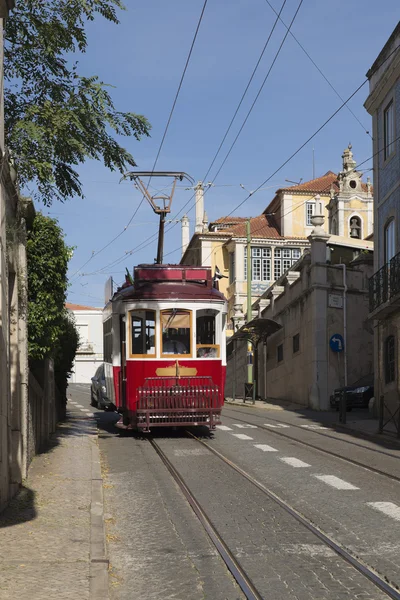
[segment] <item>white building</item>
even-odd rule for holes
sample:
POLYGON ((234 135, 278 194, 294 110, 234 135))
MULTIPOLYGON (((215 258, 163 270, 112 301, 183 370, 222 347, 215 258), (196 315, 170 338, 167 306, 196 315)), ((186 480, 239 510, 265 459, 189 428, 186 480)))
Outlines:
POLYGON ((75 360, 71 379, 71 383, 85 383, 90 384, 97 368, 103 361, 103 336, 102 309, 98 308, 67 303, 66 308, 74 314, 76 325, 80 338, 80 344, 78 348, 75 360))

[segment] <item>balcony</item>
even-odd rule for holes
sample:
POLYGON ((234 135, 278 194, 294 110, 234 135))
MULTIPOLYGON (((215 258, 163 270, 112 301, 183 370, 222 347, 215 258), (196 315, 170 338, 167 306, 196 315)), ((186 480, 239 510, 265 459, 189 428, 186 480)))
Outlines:
POLYGON ((370 318, 383 318, 387 316, 391 313, 400 308, 400 252, 391 259, 389 263, 385 265, 370 278, 369 283, 369 300, 370 318))

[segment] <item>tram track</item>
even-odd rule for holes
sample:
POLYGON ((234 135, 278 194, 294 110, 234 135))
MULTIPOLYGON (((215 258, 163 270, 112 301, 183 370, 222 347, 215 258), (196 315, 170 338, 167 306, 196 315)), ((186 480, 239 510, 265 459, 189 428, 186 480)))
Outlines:
MULTIPOLYGON (((343 560, 349 564, 388 597, 394 600, 400 600, 400 591, 346 548, 327 534, 282 498, 208 443, 199 438, 190 431, 186 431, 187 435, 192 439, 203 446, 225 464, 245 479, 303 526, 343 560)), ((246 572, 222 538, 212 521, 197 500, 180 474, 155 440, 150 437, 149 442, 166 467, 181 490, 189 504, 216 548, 225 564, 237 582, 247 600, 265 600, 265 596, 262 596, 246 572)))
MULTIPOLYGON (((261 424, 256 423, 243 419, 238 418, 235 410, 235 417, 227 415, 227 417, 241 423, 251 425, 255 425, 260 429, 267 431, 272 434, 291 441, 298 444, 318 451, 322 453, 333 457, 362 468, 379 475, 400 483, 400 477, 386 472, 382 470, 351 458, 342 455, 338 453, 319 446, 310 442, 300 440, 285 433, 261 424)), ((319 432, 315 430, 307 430, 316 434, 336 441, 354 445, 360 448, 396 459, 397 457, 392 454, 373 449, 356 443, 319 432)), ((297 425, 290 424, 290 427, 294 427, 304 432, 303 428, 297 425)), ((282 421, 268 417, 268 420, 278 423, 282 423, 282 421)))
POLYGON ((150 437, 149 441, 152 446, 170 473, 180 489, 214 545, 228 569, 231 573, 247 600, 263 600, 262 596, 258 591, 245 571, 229 549, 219 534, 212 522, 194 496, 179 473, 154 439, 150 437))
MULTIPOLYGON (((193 439, 206 448, 223 462, 248 481, 255 487, 313 534, 321 541, 389 597, 394 600, 400 600, 400 591, 388 583, 385 579, 363 562, 356 556, 315 525, 308 519, 291 505, 244 470, 238 465, 232 461, 205 441, 200 439, 189 431, 185 432, 193 439)), ((176 469, 171 465, 174 470, 176 469)))

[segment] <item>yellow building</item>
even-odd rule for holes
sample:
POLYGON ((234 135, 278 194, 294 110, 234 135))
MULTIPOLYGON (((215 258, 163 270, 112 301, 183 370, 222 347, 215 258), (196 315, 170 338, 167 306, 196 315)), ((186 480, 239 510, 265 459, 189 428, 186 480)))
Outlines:
POLYGON ((345 242, 349 238, 364 239, 373 233, 373 200, 371 183, 361 183, 361 173, 357 171, 350 145, 342 154, 342 170, 336 175, 332 170, 321 177, 286 188, 281 188, 261 215, 252 218, 240 217, 222 217, 208 225, 204 210, 204 201, 201 181, 196 187, 196 231, 189 243, 189 224, 186 216, 182 221, 182 245, 184 249, 181 264, 212 266, 213 274, 218 269, 223 278, 219 280, 219 288, 228 299, 228 329, 231 333, 244 323, 247 310, 247 254, 246 221, 250 220, 252 281, 251 285, 252 303, 256 301, 269 287, 295 264, 310 246, 308 238, 313 228, 311 218, 315 211, 316 202, 321 201, 330 234, 345 242))

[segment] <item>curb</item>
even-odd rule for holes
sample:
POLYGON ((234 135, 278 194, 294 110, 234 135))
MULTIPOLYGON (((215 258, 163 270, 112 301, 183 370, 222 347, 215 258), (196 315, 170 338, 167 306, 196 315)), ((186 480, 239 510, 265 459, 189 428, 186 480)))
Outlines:
POLYGON ((352 428, 345 425, 335 424, 331 424, 332 428, 341 433, 350 433, 353 435, 370 441, 389 444, 394 444, 400 446, 400 440, 395 437, 389 436, 385 434, 373 433, 366 432, 361 430, 352 428))
MULTIPOLYGON (((393 444, 400 447, 400 439, 384 434, 366 432, 362 430, 349 427, 349 426, 336 423, 320 423, 324 425, 330 427, 340 433, 348 433, 360 438, 382 444, 393 444)), ((266 410, 297 410, 294 408, 290 408, 290 404, 288 407, 270 408, 269 406, 255 405, 248 403, 239 404, 235 402, 225 400, 224 404, 234 406, 246 406, 246 408, 258 408, 266 410)))
POLYGON ((91 447, 91 467, 92 477, 91 482, 90 533, 90 583, 89 594, 90 600, 108 600, 109 596, 109 577, 108 572, 109 562, 106 550, 106 541, 104 517, 103 479, 101 473, 100 458, 100 454, 98 446, 98 437, 97 430, 93 437, 91 447))

